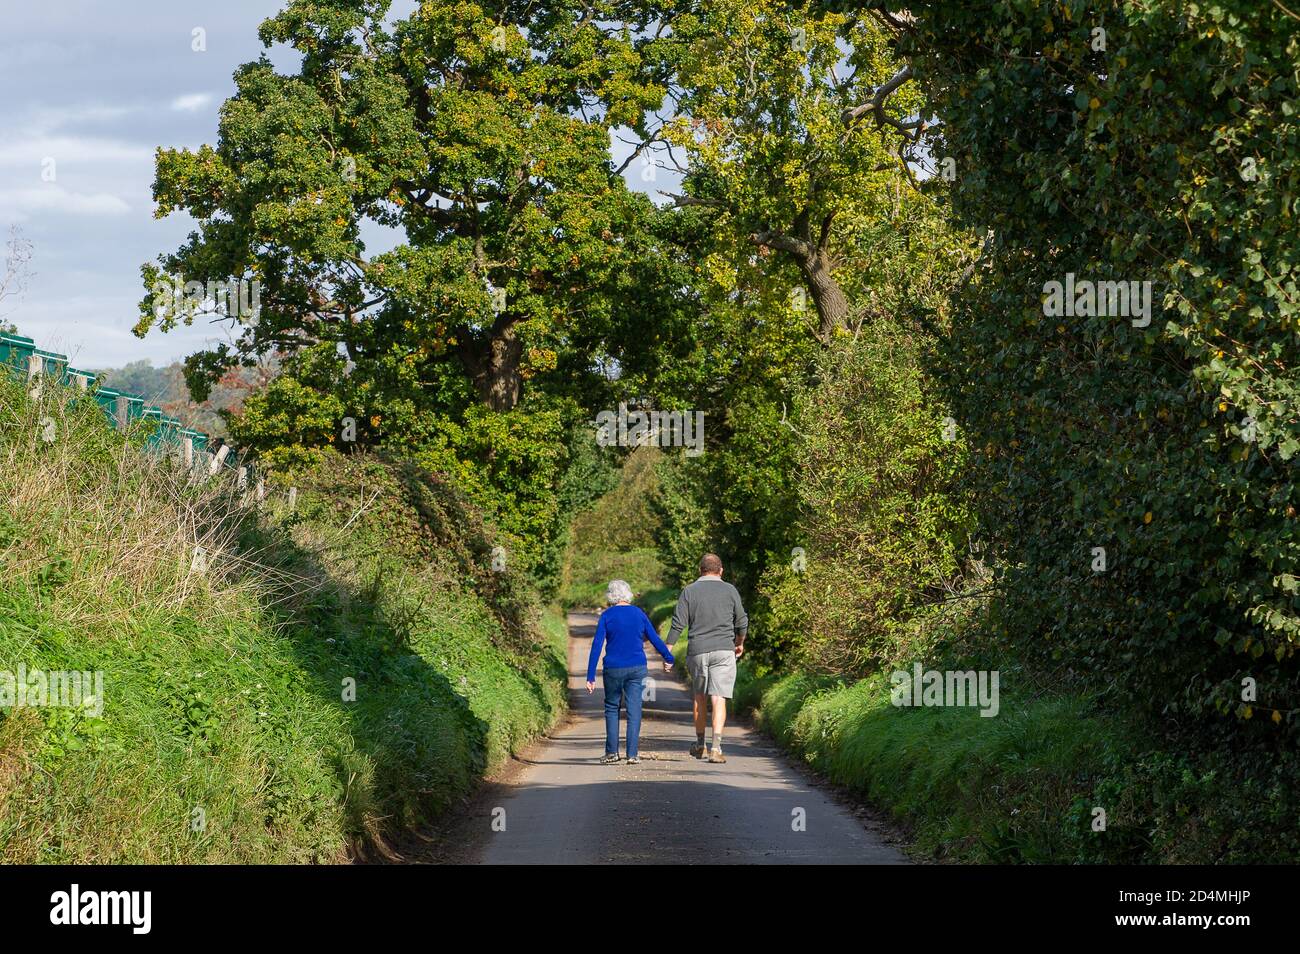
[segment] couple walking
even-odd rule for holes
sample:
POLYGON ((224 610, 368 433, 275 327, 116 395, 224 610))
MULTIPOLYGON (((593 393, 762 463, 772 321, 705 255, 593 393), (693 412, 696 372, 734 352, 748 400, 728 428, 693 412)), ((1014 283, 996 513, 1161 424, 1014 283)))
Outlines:
POLYGON ((627 707, 627 762, 639 763, 638 746, 644 683, 648 673, 643 641, 648 639, 663 657, 666 672, 676 663, 670 648, 685 629, 688 634, 687 668, 692 690, 696 741, 689 754, 714 763, 725 763, 721 742, 726 716, 726 700, 732 697, 736 675, 737 658, 742 655, 748 622, 737 588, 722 580, 723 566, 717 554, 707 553, 700 560, 698 579, 684 588, 677 601, 666 646, 643 611, 632 604, 633 595, 627 582, 614 579, 607 588, 608 608, 600 615, 588 662, 586 686, 589 693, 594 692, 596 668, 604 646, 604 706, 607 736, 602 764, 618 763, 618 730, 621 705, 627 707), (712 752, 706 748, 706 726, 712 716, 712 752))

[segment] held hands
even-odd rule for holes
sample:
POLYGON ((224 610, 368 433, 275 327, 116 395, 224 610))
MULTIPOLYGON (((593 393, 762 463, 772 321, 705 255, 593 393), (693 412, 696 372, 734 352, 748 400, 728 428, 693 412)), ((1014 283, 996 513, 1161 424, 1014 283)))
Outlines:
POLYGON ((588 693, 591 694, 593 693, 595 686, 595 682, 588 680, 586 683, 586 688, 588 693))
POLYGON ((671 672, 673 668, 673 664, 666 661, 663 664, 663 668, 665 672, 671 672))

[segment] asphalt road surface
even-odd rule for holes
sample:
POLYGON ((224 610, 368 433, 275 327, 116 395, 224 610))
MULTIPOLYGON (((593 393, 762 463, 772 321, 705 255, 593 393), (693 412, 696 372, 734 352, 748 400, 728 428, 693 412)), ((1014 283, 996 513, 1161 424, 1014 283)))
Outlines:
POLYGON ((792 764, 769 740, 732 722, 722 737, 728 763, 712 764, 689 757, 688 748, 694 740, 688 691, 675 674, 666 672, 651 648, 650 675, 654 680, 654 699, 645 703, 638 765, 602 765, 604 730, 601 679, 592 695, 585 693, 585 667, 596 619, 592 614, 570 614, 569 681, 573 710, 570 722, 526 754, 524 766, 484 811, 482 841, 475 860, 489 864, 711 863, 816 864, 906 863, 905 856, 886 842, 878 825, 832 798, 792 764))

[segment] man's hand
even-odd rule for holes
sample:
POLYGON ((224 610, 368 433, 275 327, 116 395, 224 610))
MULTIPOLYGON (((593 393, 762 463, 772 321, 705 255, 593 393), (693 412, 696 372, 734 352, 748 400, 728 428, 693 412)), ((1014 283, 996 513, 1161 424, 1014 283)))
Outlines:
POLYGON ((587 692, 590 694, 593 693, 595 686, 595 682, 588 680, 586 683, 587 692))
POLYGON ((665 661, 663 665, 664 672, 671 672, 673 668, 673 664, 665 661))
POLYGON ((743 644, 737 644, 735 647, 735 654, 738 658, 742 656, 744 652, 744 648, 743 644))

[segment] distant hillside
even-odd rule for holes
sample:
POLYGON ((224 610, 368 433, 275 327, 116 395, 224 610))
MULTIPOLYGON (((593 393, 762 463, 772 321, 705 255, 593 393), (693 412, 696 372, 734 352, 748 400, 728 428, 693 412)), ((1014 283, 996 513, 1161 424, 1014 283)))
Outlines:
POLYGON ((219 437, 229 437, 226 425, 218 412, 225 410, 239 410, 247 395, 273 377, 278 363, 258 368, 242 368, 229 372, 213 390, 209 400, 200 403, 192 401, 185 381, 182 362, 174 362, 163 367, 154 367, 148 359, 129 363, 121 368, 100 370, 107 386, 141 395, 150 403, 160 407, 167 413, 180 419, 188 426, 219 437))

